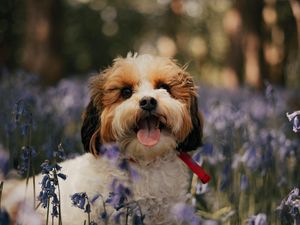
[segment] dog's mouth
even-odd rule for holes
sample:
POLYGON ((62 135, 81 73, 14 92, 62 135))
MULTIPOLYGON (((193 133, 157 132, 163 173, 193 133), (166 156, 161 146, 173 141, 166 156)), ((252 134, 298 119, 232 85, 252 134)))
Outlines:
POLYGON ((135 129, 137 136, 138 141, 143 145, 149 147, 151 147, 155 145, 159 142, 161 134, 161 130, 165 127, 164 123, 159 119, 159 117, 152 115, 148 116, 140 119, 137 123, 137 127, 135 129))

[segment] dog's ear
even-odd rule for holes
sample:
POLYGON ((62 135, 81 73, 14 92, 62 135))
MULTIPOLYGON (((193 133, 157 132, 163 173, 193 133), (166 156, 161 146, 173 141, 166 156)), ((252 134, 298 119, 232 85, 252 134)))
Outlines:
POLYGON ((86 152, 90 152, 94 154, 94 155, 98 155, 99 150, 101 145, 100 130, 101 123, 100 118, 100 114, 99 109, 97 109, 94 105, 92 100, 91 100, 88 105, 84 113, 83 114, 83 122, 81 130, 81 135, 82 143, 86 152))
POLYGON ((196 150, 196 149, 202 145, 202 140, 203 130, 202 132, 203 126, 203 119, 202 115, 198 110, 198 105, 197 98, 198 97, 194 96, 191 99, 190 112, 192 123, 192 129, 184 141, 178 144, 178 150, 187 152, 188 151, 196 150))

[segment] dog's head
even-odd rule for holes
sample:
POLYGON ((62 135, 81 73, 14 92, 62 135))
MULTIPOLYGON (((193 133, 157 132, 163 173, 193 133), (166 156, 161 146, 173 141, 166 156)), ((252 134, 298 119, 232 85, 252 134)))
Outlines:
POLYGON ((106 143, 117 142, 122 152, 128 157, 135 160, 151 160, 170 151, 177 149, 183 151, 195 150, 201 143, 202 129, 201 120, 198 112, 196 88, 190 75, 173 61, 167 58, 155 57, 148 55, 129 55, 125 58, 118 58, 114 61, 113 66, 107 69, 99 75, 92 78, 90 83, 91 99, 83 116, 84 121, 81 132, 82 140, 85 150, 97 155, 101 145, 106 143))

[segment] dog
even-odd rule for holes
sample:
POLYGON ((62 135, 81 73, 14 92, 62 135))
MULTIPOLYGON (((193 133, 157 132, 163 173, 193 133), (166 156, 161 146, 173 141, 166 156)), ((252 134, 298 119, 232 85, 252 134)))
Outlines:
MULTIPOLYGON (((111 185, 116 179, 131 187, 131 200, 136 202, 144 216, 140 224, 151 225, 162 225, 181 224, 181 221, 175 219, 170 212, 175 203, 187 201, 190 176, 188 168, 178 157, 178 152, 188 152, 196 149, 201 145, 202 129, 202 122, 197 103, 197 90, 192 78, 184 67, 179 66, 176 61, 168 58, 146 55, 128 54, 127 57, 115 59, 112 66, 106 69, 101 73, 91 78, 90 83, 90 101, 83 115, 83 122, 81 132, 82 142, 86 153, 73 159, 67 160, 61 164, 62 170, 67 176, 66 180, 60 182, 61 217, 64 225, 76 225, 83 224, 87 214, 72 205, 70 198, 71 194, 84 192, 91 198, 100 193, 105 200, 111 193, 111 185), (117 143, 119 150, 117 161, 126 159, 129 165, 138 175, 138 180, 132 181, 127 173, 114 166, 107 157, 101 155, 101 147, 111 143, 117 143)), ((16 214, 16 207, 20 199, 24 199, 25 181, 14 185, 4 185, 2 206, 6 208, 10 214, 16 214)), ((103 202, 98 200, 91 204, 90 220, 104 225, 103 220, 99 215, 103 212, 103 202)), ((45 218, 46 210, 40 207, 36 210, 45 218)), ((36 186, 40 186, 42 175, 35 177, 36 186)), ((116 212, 107 206, 106 210, 111 217, 116 212)), ((26 200, 33 201, 33 196, 27 190, 26 200)), ((116 224, 117 222, 111 219, 105 224, 116 224)), ((30 180, 28 190, 32 189, 30 180)))

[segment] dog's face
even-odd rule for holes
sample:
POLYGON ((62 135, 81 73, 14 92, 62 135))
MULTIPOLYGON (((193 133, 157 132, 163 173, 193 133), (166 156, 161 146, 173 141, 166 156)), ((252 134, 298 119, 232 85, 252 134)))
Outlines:
POLYGON ((190 75, 170 59, 159 57, 154 57, 149 55, 133 56, 130 55, 126 58, 117 58, 114 62, 113 66, 107 69, 101 74, 93 78, 90 83, 91 93, 91 100, 84 114, 84 119, 81 134, 85 150, 97 154, 101 144, 116 142, 118 143, 122 152, 129 158, 136 160, 144 160, 148 161, 153 159, 175 149, 179 149, 183 151, 195 150, 201 143, 202 128, 198 111, 195 86, 190 75))

